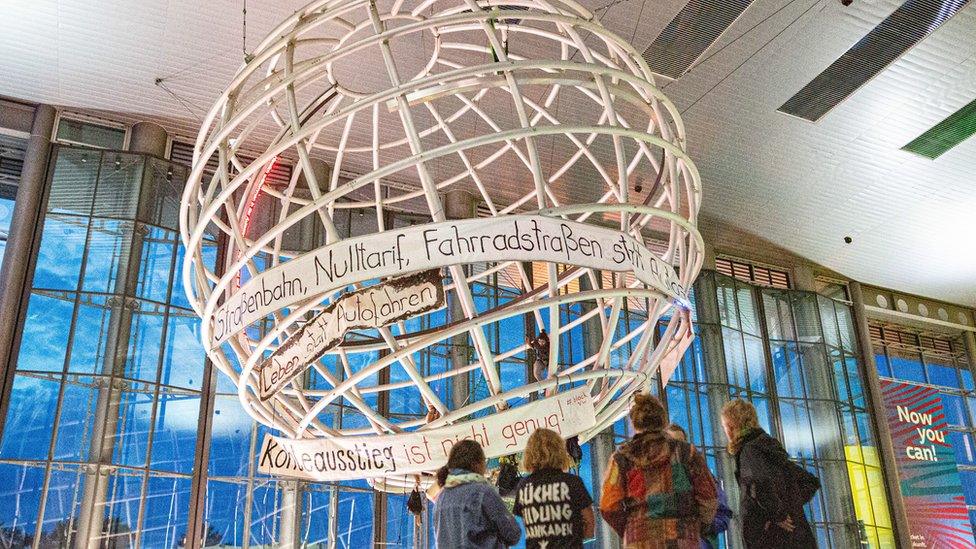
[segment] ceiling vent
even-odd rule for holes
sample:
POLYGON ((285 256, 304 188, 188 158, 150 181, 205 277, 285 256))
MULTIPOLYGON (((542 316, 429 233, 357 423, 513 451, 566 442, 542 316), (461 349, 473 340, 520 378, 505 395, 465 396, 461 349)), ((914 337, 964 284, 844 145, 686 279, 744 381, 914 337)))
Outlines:
POLYGON ((936 159, 944 153, 970 137, 976 132, 976 99, 951 115, 903 147, 902 150, 914 153, 930 159, 936 159))
POLYGON ((781 112, 812 121, 818 120, 926 37, 968 4, 970 0, 908 0, 779 108, 781 112))
POLYGON ((26 152, 27 140, 0 134, 0 184, 16 185, 19 181, 24 162, 26 152))
POLYGON ((653 72, 675 80, 685 73, 710 45, 715 42, 744 11, 751 4, 753 0, 690 0, 647 49, 643 52, 642 56, 653 72))

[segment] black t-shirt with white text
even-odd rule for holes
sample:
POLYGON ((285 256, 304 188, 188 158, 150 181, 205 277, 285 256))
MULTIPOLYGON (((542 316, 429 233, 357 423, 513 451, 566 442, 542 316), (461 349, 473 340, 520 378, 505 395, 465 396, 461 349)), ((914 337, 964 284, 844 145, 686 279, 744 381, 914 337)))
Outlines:
POLYGON ((582 510, 592 505, 593 501, 582 481, 578 476, 553 469, 544 469, 533 473, 521 481, 516 490, 514 514, 523 518, 526 532, 526 549, 577 549, 583 547, 583 527, 582 510))

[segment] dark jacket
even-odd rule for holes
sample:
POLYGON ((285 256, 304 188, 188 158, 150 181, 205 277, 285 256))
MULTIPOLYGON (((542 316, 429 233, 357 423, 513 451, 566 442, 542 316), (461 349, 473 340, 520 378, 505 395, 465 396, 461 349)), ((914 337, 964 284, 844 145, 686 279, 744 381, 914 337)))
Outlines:
POLYGON ((735 476, 740 489, 739 513, 741 517, 744 543, 747 549, 778 549, 788 547, 794 549, 816 549, 816 543, 811 527, 804 514, 803 507, 804 502, 796 501, 795 494, 799 491, 793 488, 787 472, 788 454, 779 442, 760 429, 755 429, 744 436, 735 455, 735 476), (794 532, 787 532, 776 525, 788 517, 792 518, 795 528, 794 532))
POLYGON ((436 538, 436 548, 441 549, 500 549, 516 544, 521 536, 521 529, 494 488, 480 475, 461 469, 452 469, 444 488, 437 497, 434 508, 434 522, 436 538))
POLYGON ((701 549, 718 549, 719 545, 718 535, 727 531, 733 516, 733 512, 728 505, 727 495, 721 485, 716 482, 718 506, 715 516, 711 524, 703 532, 701 544, 701 549))

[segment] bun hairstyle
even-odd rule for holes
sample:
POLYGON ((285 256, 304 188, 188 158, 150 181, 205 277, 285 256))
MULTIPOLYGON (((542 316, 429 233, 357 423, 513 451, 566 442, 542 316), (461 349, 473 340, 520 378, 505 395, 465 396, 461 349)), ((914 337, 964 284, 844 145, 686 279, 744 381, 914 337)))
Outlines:
POLYGON ((455 444, 450 451, 447 464, 439 469, 436 474, 438 486, 444 487, 448 474, 451 469, 463 469, 477 473, 484 473, 486 460, 484 452, 480 444, 473 440, 463 440, 455 444))
POLYGON ((652 395, 643 393, 635 393, 629 415, 634 428, 637 432, 652 431, 662 431, 668 423, 667 415, 664 408, 659 399, 652 395))

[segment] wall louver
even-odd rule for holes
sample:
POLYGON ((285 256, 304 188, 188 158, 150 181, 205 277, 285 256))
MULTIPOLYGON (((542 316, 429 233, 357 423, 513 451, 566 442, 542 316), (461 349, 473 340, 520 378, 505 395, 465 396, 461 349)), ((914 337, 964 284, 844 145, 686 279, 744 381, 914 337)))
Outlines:
MULTIPOLYGON (((278 187, 288 187, 292 173, 292 166, 284 162, 278 161, 268 174, 267 183, 278 187)), ((191 167, 193 156, 193 144, 187 142, 173 141, 170 152, 170 160, 191 167)), ((215 153, 208 161, 206 169, 204 171, 204 178, 212 177, 217 167, 217 157, 215 153)), ((243 155, 242 159, 249 163, 254 159, 243 155)))
POLYGON ((0 184, 15 185, 19 182, 26 152, 27 140, 0 134, 0 184))

